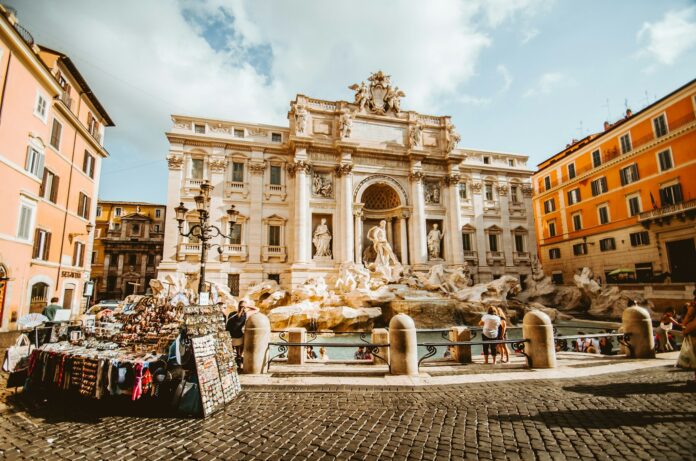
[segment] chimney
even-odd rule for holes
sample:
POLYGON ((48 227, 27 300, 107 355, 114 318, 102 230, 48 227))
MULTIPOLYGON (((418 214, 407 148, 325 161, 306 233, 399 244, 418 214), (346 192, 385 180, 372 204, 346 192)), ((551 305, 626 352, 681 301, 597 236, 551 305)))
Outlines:
POLYGON ((604 131, 608 130, 611 126, 609 122, 607 121, 605 121, 604 124, 604 131))

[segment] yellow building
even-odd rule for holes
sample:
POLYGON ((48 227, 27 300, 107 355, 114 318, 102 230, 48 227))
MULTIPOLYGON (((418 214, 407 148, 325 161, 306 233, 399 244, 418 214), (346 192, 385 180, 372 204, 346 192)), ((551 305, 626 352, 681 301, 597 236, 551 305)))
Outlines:
POLYGON ((161 260, 164 237, 164 226, 166 211, 166 205, 137 202, 99 201, 97 205, 93 252, 91 256, 92 277, 94 282, 94 301, 106 299, 121 299, 130 294, 144 294, 149 286, 149 280, 156 277, 156 268, 161 260))

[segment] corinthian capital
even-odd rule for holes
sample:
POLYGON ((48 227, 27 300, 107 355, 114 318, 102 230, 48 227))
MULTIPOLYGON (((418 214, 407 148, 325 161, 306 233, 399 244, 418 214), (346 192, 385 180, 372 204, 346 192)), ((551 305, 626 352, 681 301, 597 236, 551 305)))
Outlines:
POLYGON ((345 163, 347 164, 343 164, 336 166, 335 171, 337 176, 339 177, 351 174, 353 168, 353 164, 351 163, 345 163))
POLYGON ((167 158, 168 165, 169 169, 175 170, 179 170, 182 168, 183 162, 183 156, 171 155, 170 154, 167 158))
POLYGON ((461 181, 461 177, 460 174, 456 173, 452 173, 445 176, 444 181, 446 186, 454 185, 455 186, 461 181))
POLYGON ((424 179, 424 175, 422 171, 412 171, 409 176, 410 181, 416 182, 420 182, 424 179))
POLYGON ((288 173, 292 176, 299 172, 302 172, 308 175, 311 171, 311 163, 301 160, 296 160, 295 162, 288 165, 287 170, 288 168, 288 173))

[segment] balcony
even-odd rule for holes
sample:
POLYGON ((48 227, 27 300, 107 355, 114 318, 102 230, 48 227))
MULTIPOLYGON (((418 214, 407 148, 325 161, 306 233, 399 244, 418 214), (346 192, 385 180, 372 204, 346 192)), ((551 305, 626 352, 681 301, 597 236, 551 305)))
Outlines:
POLYGON ((696 199, 692 199, 690 200, 671 205, 668 205, 638 214, 638 222, 642 223, 647 228, 652 223, 659 224, 657 225, 668 224, 674 217, 683 221, 688 218, 693 220, 696 216, 696 199))
POLYGON ((200 186, 207 180, 204 178, 186 178, 185 182, 184 191, 186 194, 192 193, 199 194, 200 186))
POLYGON ((497 265, 495 264, 501 265, 505 265, 505 260, 504 253, 500 251, 488 251, 487 254, 487 264, 490 266, 497 265))
POLYGON ((478 256, 476 251, 470 251, 464 250, 463 252, 464 260, 468 263, 474 265, 476 265, 478 261, 478 256))
POLYGON ((69 94, 68 92, 64 91, 61 94, 60 99, 68 108, 72 110, 72 99, 69 94))
POLYGON ((231 181, 226 181, 224 188, 224 194, 226 198, 230 198, 234 196, 234 194, 240 194, 242 198, 246 199, 249 194, 249 187, 248 183, 231 181))
POLYGON ((269 184, 264 185, 264 196, 265 200, 270 200, 272 196, 277 196, 283 201, 285 201, 287 196, 286 185, 269 184))
POLYGON ((279 262, 286 262, 287 256, 285 246, 266 245, 262 247, 262 261, 267 262, 272 259, 273 259, 279 262))
POLYGON ((242 261, 246 261, 248 256, 247 249, 247 245, 243 244, 223 244, 222 247, 223 251, 219 258, 223 261, 234 260, 242 261))
POLYGON ((530 253, 528 252, 514 252, 513 255, 513 262, 515 265, 520 264, 529 264, 530 262, 530 253))
POLYGON ((178 258, 180 261, 185 259, 187 255, 188 256, 200 256, 201 252, 201 243, 181 243, 179 245, 178 258))

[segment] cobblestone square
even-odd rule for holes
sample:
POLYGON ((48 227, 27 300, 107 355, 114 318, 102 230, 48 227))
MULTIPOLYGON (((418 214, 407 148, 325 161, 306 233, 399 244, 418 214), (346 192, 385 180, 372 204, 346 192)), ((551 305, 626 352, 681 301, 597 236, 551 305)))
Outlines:
POLYGON ((586 378, 411 388, 405 387, 382 388, 349 386, 271 387, 249 387, 223 412, 204 420, 146 417, 98 409, 85 400, 80 407, 55 401, 50 404, 27 404, 8 390, 3 395, 4 407, 0 429, 0 453, 3 459, 198 459, 266 459, 270 460, 339 459, 369 460, 378 459, 695 459, 696 449, 696 386, 686 384, 692 374, 665 367, 648 370, 586 378))

